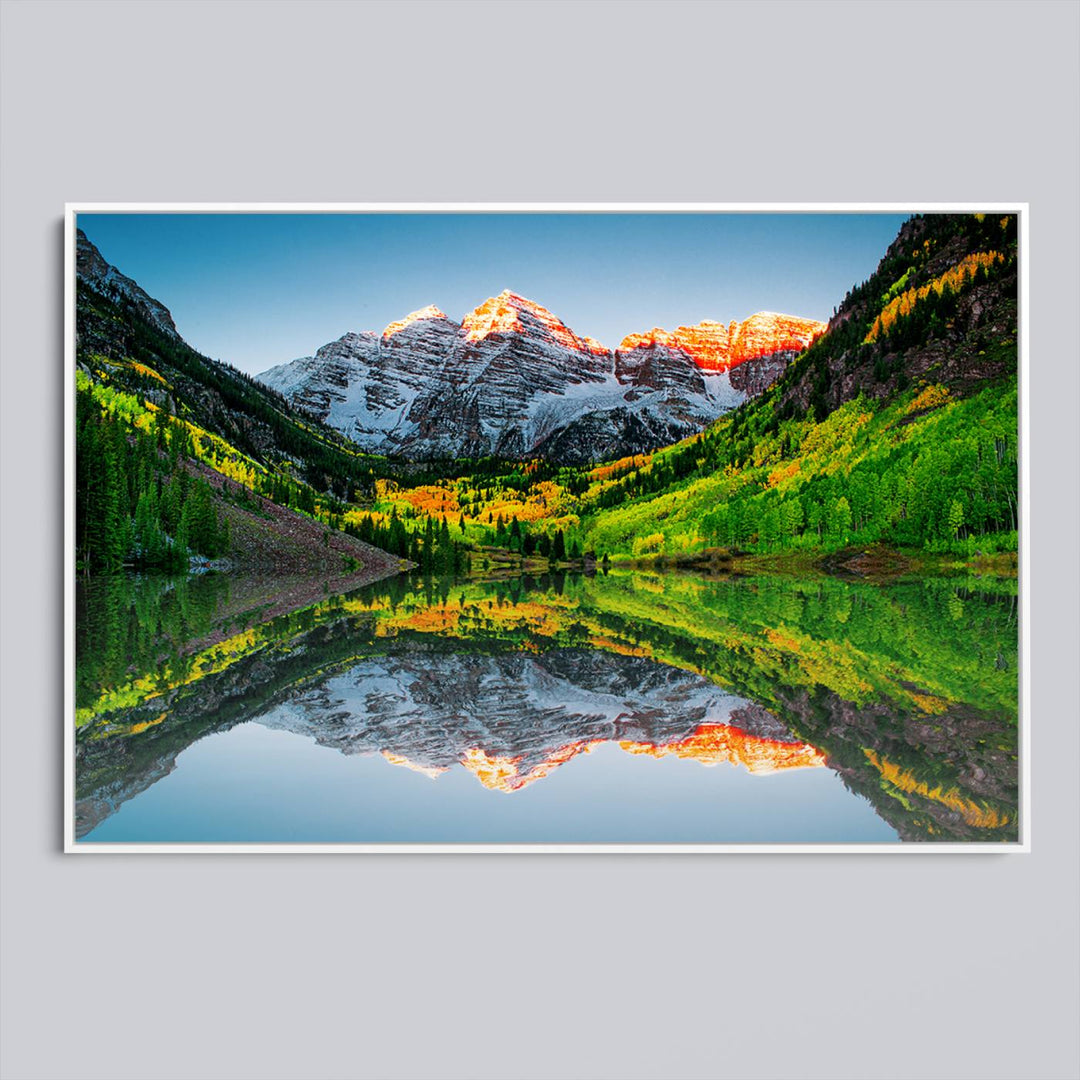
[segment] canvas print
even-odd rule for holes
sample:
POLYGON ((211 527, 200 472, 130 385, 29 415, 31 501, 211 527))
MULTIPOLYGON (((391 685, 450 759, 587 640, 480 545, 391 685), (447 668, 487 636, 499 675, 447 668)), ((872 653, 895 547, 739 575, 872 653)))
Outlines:
POLYGON ((93 208, 69 210, 71 707, 68 725, 68 850, 225 845, 380 850, 435 846, 905 849, 1023 845, 1020 574, 1021 210, 454 210, 398 208, 252 210, 93 208))

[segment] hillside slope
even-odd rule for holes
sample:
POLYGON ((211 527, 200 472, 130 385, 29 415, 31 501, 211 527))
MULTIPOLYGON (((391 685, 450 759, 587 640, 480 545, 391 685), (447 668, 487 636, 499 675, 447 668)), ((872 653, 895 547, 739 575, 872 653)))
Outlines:
POLYGON ((226 364, 201 355, 181 338, 166 307, 106 261, 81 229, 77 234, 76 364, 85 373, 140 398, 223 439, 243 455, 291 479, 345 500, 355 488, 371 489, 373 464, 339 433, 296 411, 277 392, 226 364))
POLYGON ((970 396, 992 379, 1016 373, 1018 302, 1018 220, 1016 214, 918 214, 903 225, 870 279, 849 292, 817 342, 784 374, 771 397, 776 417, 802 416, 812 407, 818 419, 860 393, 876 400, 887 400, 919 380, 946 385, 954 397, 970 396))
POLYGON ((833 549, 873 542, 961 552, 1015 550, 1018 524, 1017 367, 1017 223, 1015 215, 928 215, 907 221, 869 280, 848 293, 822 336, 759 398, 745 404, 701 435, 649 456, 596 471, 578 509, 583 545, 605 552, 639 555, 680 554, 715 547, 768 551, 782 548, 833 549))
POLYGON ((182 341, 167 307, 109 264, 81 231, 77 235, 76 380, 76 562, 85 571, 112 571, 124 568, 183 570, 191 560, 225 560, 230 567, 347 577, 355 583, 398 571, 402 559, 337 530, 348 499, 373 486, 372 464, 337 433, 299 415, 276 394, 228 366, 202 356, 182 341))

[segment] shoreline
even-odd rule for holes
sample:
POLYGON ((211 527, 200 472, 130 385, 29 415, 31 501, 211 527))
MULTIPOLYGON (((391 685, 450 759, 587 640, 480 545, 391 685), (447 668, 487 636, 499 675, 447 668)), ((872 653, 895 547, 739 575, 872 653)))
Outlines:
POLYGON ((659 572, 686 571, 711 575, 749 576, 756 573, 780 576, 816 576, 884 583, 923 575, 944 576, 974 575, 1018 579, 1018 556, 1015 551, 968 558, 956 555, 906 550, 876 544, 849 547, 830 552, 801 550, 766 553, 755 553, 718 549, 672 556, 658 555, 645 558, 612 558, 611 567, 659 572))

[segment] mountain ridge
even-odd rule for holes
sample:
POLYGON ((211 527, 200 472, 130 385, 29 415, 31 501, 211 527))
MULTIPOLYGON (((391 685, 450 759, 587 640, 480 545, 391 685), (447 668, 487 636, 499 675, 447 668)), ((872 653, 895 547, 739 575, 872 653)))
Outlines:
POLYGON ((337 431, 312 422, 310 416, 297 413, 281 395, 246 373, 199 353, 181 337, 167 308, 107 261, 81 228, 76 234, 76 370, 147 402, 167 416, 195 423, 211 435, 222 438, 236 451, 287 479, 342 497, 373 484, 371 463, 337 431))
POLYGON ((589 336, 580 336, 540 303, 507 289, 481 303, 458 322, 433 305, 421 308, 377 331, 349 332, 309 356, 270 368, 256 376, 300 409, 340 431, 367 451, 417 460, 495 455, 522 460, 536 455, 571 465, 649 451, 700 431, 719 416, 767 387, 824 328, 825 323, 766 311, 727 325, 707 321, 669 333, 658 329, 626 337, 614 351, 589 336))
POLYGON ((122 273, 114 266, 107 262, 96 247, 81 229, 76 229, 76 277, 112 302, 126 302, 132 305, 141 316, 173 339, 181 340, 170 311, 158 300, 152 297, 136 282, 122 273))

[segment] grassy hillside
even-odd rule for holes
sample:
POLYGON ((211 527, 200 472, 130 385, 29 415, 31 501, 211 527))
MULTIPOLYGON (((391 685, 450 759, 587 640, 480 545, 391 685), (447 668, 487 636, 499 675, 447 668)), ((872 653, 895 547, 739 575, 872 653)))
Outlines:
POLYGON ((279 395, 236 369, 208 358, 142 316, 138 309, 121 298, 108 299, 80 280, 77 295, 77 364, 85 373, 147 401, 177 419, 190 421, 261 465, 318 491, 346 499, 356 488, 370 488, 373 483, 372 462, 340 434, 294 412, 279 395))
MULTIPOLYGON (((1016 381, 1014 377, 988 386, 969 399, 957 400, 941 383, 910 389, 885 404, 860 396, 839 407, 823 421, 790 419, 758 438, 749 461, 737 465, 730 444, 730 423, 723 423, 694 444, 654 458, 628 473, 618 492, 624 497, 613 506, 586 513, 581 526, 583 544, 598 551, 633 555, 680 554, 716 547, 764 552, 786 549, 831 551, 850 545, 877 543, 970 555, 977 551, 1015 550, 1017 521, 1016 381), (648 480, 653 471, 677 473, 656 492, 634 496, 635 483, 648 480), (695 454, 694 466, 684 479, 668 461, 695 454)), ((603 503, 606 490, 598 485, 594 502, 603 503)))

